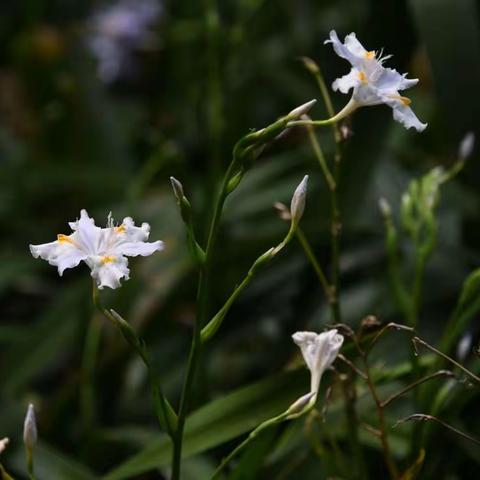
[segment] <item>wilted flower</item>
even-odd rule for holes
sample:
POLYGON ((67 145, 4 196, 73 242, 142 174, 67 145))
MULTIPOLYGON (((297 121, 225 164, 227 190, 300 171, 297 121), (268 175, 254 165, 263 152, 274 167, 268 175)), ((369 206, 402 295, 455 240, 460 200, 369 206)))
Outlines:
POLYGON ((33 404, 29 404, 27 412, 24 423, 23 438, 24 444, 28 450, 32 450, 35 445, 37 441, 37 430, 35 412, 33 404))
POLYGON ((154 44, 153 34, 150 29, 159 16, 161 8, 157 0, 121 0, 95 13, 90 21, 91 35, 88 40, 88 45, 98 62, 98 72, 101 79, 108 83, 115 81, 124 71, 133 65, 135 52, 140 49, 144 49, 154 44))
POLYGON ((298 332, 292 335, 294 342, 300 347, 302 355, 307 366, 311 373, 311 382, 310 391, 313 395, 309 402, 309 405, 314 405, 317 397, 320 383, 324 371, 329 368, 336 358, 344 339, 342 335, 338 334, 336 328, 319 334, 310 331, 298 332))
POLYGON ((355 33, 351 33, 345 37, 345 42, 341 43, 335 31, 331 30, 329 39, 324 43, 331 43, 337 55, 349 61, 352 66, 351 72, 333 82, 332 88, 346 94, 353 88, 353 95, 348 107, 344 110, 346 115, 359 107, 382 104, 388 104, 393 110, 393 116, 395 120, 403 124, 407 129, 412 127, 419 131, 423 131, 428 124, 421 123, 409 106, 412 102, 408 98, 400 95, 399 91, 409 88, 417 84, 418 79, 407 79, 405 74, 398 73, 395 69, 386 68, 382 65, 391 55, 383 56, 382 52, 368 51, 363 47, 356 37, 355 33))
POLYGON ((75 267, 83 260, 91 270, 91 275, 96 281, 99 289, 105 286, 114 289, 120 287, 120 279, 124 278, 128 281, 129 275, 127 256, 148 256, 163 249, 163 241, 147 242, 150 231, 149 223, 143 223, 140 227, 136 227, 132 218, 126 217, 120 225, 115 226, 113 219, 109 214, 107 228, 101 228, 95 225, 94 219, 90 218, 86 210, 82 210, 79 220, 68 223, 73 231, 70 235, 59 234, 56 241, 40 245, 30 245, 30 251, 35 258, 40 257, 58 268, 61 277, 65 269, 75 267))

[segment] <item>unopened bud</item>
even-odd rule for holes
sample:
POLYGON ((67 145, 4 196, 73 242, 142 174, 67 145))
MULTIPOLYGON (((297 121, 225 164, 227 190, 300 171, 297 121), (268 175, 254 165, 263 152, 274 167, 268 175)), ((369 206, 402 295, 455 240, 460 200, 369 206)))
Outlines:
POLYGON ((473 151, 475 144, 475 134, 472 132, 468 132, 463 138, 461 142, 460 142, 458 154, 460 159, 466 159, 470 157, 473 151))
POLYGON ((170 179, 175 198, 178 204, 180 205, 184 196, 184 193, 183 186, 180 181, 178 181, 175 177, 171 176, 170 179))
POLYGON ((27 449, 31 451, 35 445, 37 441, 37 430, 35 412, 33 404, 29 404, 27 412, 24 423, 23 438, 24 444, 27 449))
POLYGON ((308 175, 306 175, 301 182, 297 187, 293 195, 291 203, 290 211, 292 220, 292 224, 297 225, 303 215, 305 207, 307 189, 308 179, 308 175))
POLYGON ((4 439, 0 439, 0 453, 1 453, 5 450, 9 443, 9 438, 2 438, 4 439))
POLYGON ((190 203, 186 197, 184 193, 183 186, 180 181, 171 176, 170 179, 176 202, 180 209, 180 213, 183 220, 186 224, 190 221, 191 211, 191 207, 190 203))
POLYGON ((310 101, 303 104, 289 112, 287 116, 286 116, 289 121, 295 120, 299 118, 310 110, 317 101, 318 100, 314 99, 310 101))
POLYGON ((309 404, 311 400, 316 394, 316 392, 309 392, 308 394, 304 395, 296 400, 287 410, 287 414, 290 415, 297 415, 303 412, 303 411, 309 404))
POLYGON ((315 61, 308 57, 303 56, 305 57, 300 57, 300 59, 303 63, 307 70, 314 74, 316 74, 319 72, 319 68, 315 61))

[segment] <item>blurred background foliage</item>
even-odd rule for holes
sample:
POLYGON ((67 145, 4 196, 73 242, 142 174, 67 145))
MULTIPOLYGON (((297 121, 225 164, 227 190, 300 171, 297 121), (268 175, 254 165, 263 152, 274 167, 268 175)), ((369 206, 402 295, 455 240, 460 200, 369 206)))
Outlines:
MULTIPOLYGON (((315 82, 298 58, 306 55, 318 62, 329 85, 349 67, 323 43, 332 27, 342 36, 354 30, 366 47, 394 54, 390 64, 421 80, 409 93, 418 117, 430 125, 422 135, 393 123, 388 107, 364 109, 355 114, 349 126, 352 135, 343 146, 341 208, 344 216, 341 263, 343 320, 356 328, 366 314, 375 314, 382 322, 403 321, 387 285, 383 221, 378 208, 379 197, 387 198, 396 211, 408 181, 437 166, 451 167, 465 131, 478 131, 480 70, 479 2, 474 0, 143 0, 139 1, 5 0, 0 5, 0 212, 3 234, 0 240, 0 435, 12 437, 1 462, 22 479, 25 472, 20 430, 28 401, 36 403, 41 441, 36 456, 38 479, 161 479, 168 474, 169 444, 155 423, 145 371, 114 329, 93 313, 88 269, 83 266, 58 277, 54 268, 29 256, 28 244, 49 242, 85 209, 102 224, 111 210, 118 221, 127 215, 152 224, 151 238, 166 241, 166 252, 132 262, 132 278, 119 290, 104 293, 105 303, 123 314, 146 339, 168 395, 177 403, 195 312, 196 273, 186 247, 183 227, 167 181, 171 174, 181 180, 194 208, 196 230, 203 241, 216 185, 230 159, 233 143, 252 128, 259 128, 319 94, 315 82)), ((186 446, 185 479, 208 479, 219 459, 239 441, 237 437, 283 409, 308 387, 305 369, 282 373, 302 363, 289 335, 303 329, 321 330, 329 321, 328 309, 316 277, 296 241, 242 293, 203 359, 186 446)), ((271 208, 275 201, 287 202, 303 174, 310 174, 310 190, 302 227, 327 269, 329 254, 328 193, 304 131, 296 129, 267 149, 227 204, 221 234, 211 306, 218 309, 256 256, 281 240, 288 227, 271 208)), ((438 341, 467 274, 479 265, 479 166, 475 152, 463 171, 444 188, 438 214, 440 227, 436 249, 428 265, 420 318, 420 333, 433 342, 438 341)), ((263 435, 241 459, 228 478, 351 478, 342 403, 333 401, 325 423, 296 422, 263 435)), ((433 426, 422 478, 467 479, 477 476, 480 455, 477 447, 433 426)), ((466 384, 449 384, 446 419, 479 437, 478 395, 466 384)), ((402 334, 390 334, 373 356, 381 392, 393 392, 399 384, 389 381, 389 366, 401 367, 412 349, 402 334)), ((385 478, 377 440, 366 431, 360 432, 372 478, 385 478)), ((402 461, 407 453, 408 425, 389 430, 395 455, 402 461)), ((363 421, 375 424, 372 402, 359 390, 359 413, 363 421)), ((412 412, 407 399, 388 411, 387 425, 412 412)), ((334 148, 329 128, 318 134, 329 159, 334 148)), ((473 316, 466 329, 472 344, 477 341, 478 319, 473 316)), ((327 117, 321 100, 310 113, 315 118, 327 117)), ((332 98, 338 110, 347 98, 337 93, 332 98)), ((436 390, 446 383, 436 379, 436 390)))

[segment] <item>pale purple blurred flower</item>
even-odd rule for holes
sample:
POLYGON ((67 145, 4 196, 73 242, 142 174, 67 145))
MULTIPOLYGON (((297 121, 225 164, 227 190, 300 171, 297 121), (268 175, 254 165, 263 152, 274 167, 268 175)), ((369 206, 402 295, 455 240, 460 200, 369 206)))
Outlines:
POLYGON ((88 46, 97 61, 99 77, 106 83, 114 82, 126 71, 131 70, 135 65, 134 55, 136 51, 148 49, 155 45, 155 36, 152 30, 161 13, 161 7, 158 0, 119 0, 119 1, 101 9, 94 13, 89 22, 90 35, 87 41, 88 46))

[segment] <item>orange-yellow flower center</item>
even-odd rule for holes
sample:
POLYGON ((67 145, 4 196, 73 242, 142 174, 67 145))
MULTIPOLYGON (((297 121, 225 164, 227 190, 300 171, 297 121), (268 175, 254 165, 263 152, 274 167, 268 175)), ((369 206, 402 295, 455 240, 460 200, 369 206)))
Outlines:
POLYGON ((124 233, 126 231, 126 227, 124 225, 120 225, 120 226, 115 227, 115 229, 114 229, 116 233, 124 233))
POLYGON ((366 51, 365 54, 364 53, 366 59, 371 59, 375 58, 375 51, 366 51))
POLYGON ((103 256, 101 259, 102 264, 111 263, 115 261, 115 257, 114 256, 110 256, 106 255, 108 256, 103 256))
POLYGON ((62 234, 58 234, 57 237, 57 241, 61 243, 69 243, 74 244, 74 242, 69 236, 62 234))
POLYGON ((365 83, 367 80, 367 78, 365 72, 361 71, 358 72, 358 77, 360 81, 365 83))

